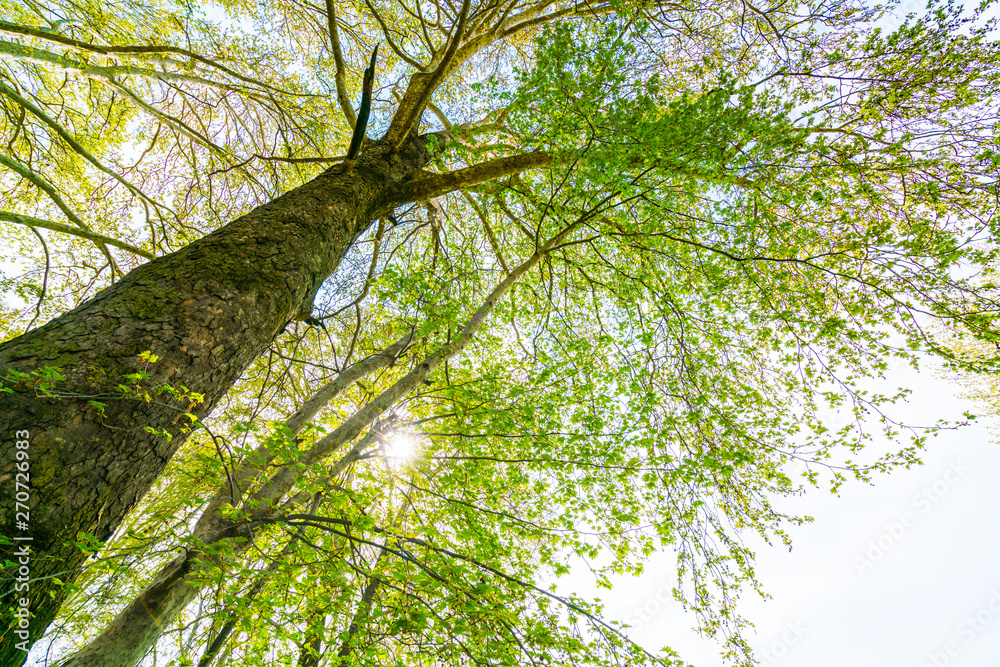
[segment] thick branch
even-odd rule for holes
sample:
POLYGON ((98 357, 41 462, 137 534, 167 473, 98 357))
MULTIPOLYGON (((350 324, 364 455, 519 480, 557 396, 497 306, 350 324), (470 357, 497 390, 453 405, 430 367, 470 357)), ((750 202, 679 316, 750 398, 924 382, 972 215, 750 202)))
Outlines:
POLYGON ((90 153, 58 123, 30 101, 21 96, 18 92, 0 82, 0 92, 30 112, 47 125, 59 136, 79 155, 103 172, 126 187, 129 191, 156 207, 160 208, 164 206, 151 198, 116 172, 107 167, 90 153))
POLYGON ((338 101, 345 116, 351 128, 355 128, 357 124, 357 117, 353 109, 347 94, 346 79, 346 67, 344 61, 336 23, 334 0, 326 0, 326 4, 329 34, 336 67, 335 81, 338 101))
POLYGON ((428 101, 441 80, 454 68, 453 63, 456 59, 456 55, 465 35, 468 15, 471 4, 470 0, 464 0, 458 22, 453 31, 448 48, 441 57, 437 65, 429 75, 421 74, 413 76, 386 133, 385 139, 397 147, 409 134, 419 120, 428 101))
MULTIPOLYGON (((137 46, 108 46, 96 45, 49 32, 41 28, 24 26, 0 20, 0 33, 18 37, 28 36, 103 55, 119 55, 131 57, 147 55, 166 54, 180 55, 213 68, 245 83, 289 95, 297 95, 296 93, 278 88, 261 81, 242 75, 216 61, 183 48, 159 45, 137 46)), ((161 59, 160 64, 184 67, 186 63, 180 61, 161 59)), ((180 76, 164 72, 159 74, 180 76)))
POLYGON ((362 89, 362 98, 351 142, 346 156, 346 160, 355 160, 364 141, 370 112, 372 91, 374 83, 375 67, 378 50, 377 44, 372 53, 369 66, 364 70, 362 89))
POLYGON ((414 180, 404 183, 392 193, 392 199, 397 204, 423 200, 459 189, 477 185, 484 182, 520 173, 529 169, 544 167, 551 163, 551 155, 545 151, 534 152, 496 159, 451 172, 414 180))
POLYGON ((86 228, 81 228, 57 222, 5 211, 0 211, 0 220, 28 226, 34 228, 44 228, 54 231, 75 236, 93 241, 99 244, 112 245, 148 259, 153 259, 154 255, 137 247, 102 234, 94 232, 86 228))
POLYGON ((453 128, 453 124, 439 107, 428 100, 427 106, 431 111, 440 121, 446 130, 450 130, 453 128))

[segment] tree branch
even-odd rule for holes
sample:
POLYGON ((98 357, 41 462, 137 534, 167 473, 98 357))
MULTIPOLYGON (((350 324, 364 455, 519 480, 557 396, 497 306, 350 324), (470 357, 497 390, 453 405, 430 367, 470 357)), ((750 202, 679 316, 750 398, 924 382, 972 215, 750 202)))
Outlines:
POLYGON ((347 94, 346 81, 346 70, 336 23, 334 0, 326 0, 326 4, 328 23, 328 29, 336 68, 335 81, 338 101, 350 127, 354 129, 357 123, 357 119, 347 94))
MULTIPOLYGON (((47 194, 59 209, 78 227, 86 232, 93 233, 87 224, 83 222, 58 194, 52 185, 25 166, 12 159, 0 154, 0 163, 17 173, 47 194)), ((99 244, 100 249, 108 260, 113 271, 121 273, 107 247, 99 244)))
POLYGON ((346 160, 355 160, 364 140, 370 112, 372 90, 374 82, 375 67, 378 49, 377 44, 372 53, 369 67, 364 70, 362 89, 362 98, 351 142, 346 156, 346 160))
POLYGON ((111 245, 128 251, 148 259, 153 259, 154 255, 137 247, 102 234, 94 232, 86 228, 79 228, 66 224, 5 211, 0 211, 0 220, 23 225, 33 228, 43 228, 93 241, 99 244, 111 245))
POLYGON ((100 170, 126 187, 129 191, 158 208, 169 209, 151 198, 116 172, 107 167, 91 154, 57 122, 46 114, 38 107, 15 91, 4 84, 0 82, 0 92, 30 112, 46 124, 78 154, 100 170))
MULTIPOLYGON (((178 83, 183 82, 226 90, 239 89, 232 85, 193 75, 126 65, 122 66, 94 66, 85 64, 56 53, 28 46, 0 40, 0 53, 13 60, 51 66, 88 77, 108 78, 117 75, 131 75, 178 83)), ((176 67, 184 63, 175 63, 176 67)))
MULTIPOLYGON (((307 96, 278 88, 261 81, 245 76, 213 60, 183 48, 157 45, 141 46, 104 46, 92 44, 49 32, 44 29, 20 25, 0 20, 0 33, 17 37, 28 36, 103 55, 141 56, 165 53, 183 56, 211 67, 245 83, 288 95, 307 96)), ((184 67, 185 63, 164 58, 161 63, 184 67)))
POLYGON ((455 57, 464 36, 471 0, 464 0, 458 22, 453 31, 447 51, 443 55, 432 73, 428 74, 417 74, 413 76, 385 135, 385 139, 395 146, 399 146, 408 135, 418 121, 433 92, 444 76, 452 70, 455 57))
POLYGON ((453 124, 439 107, 428 100, 427 106, 443 125, 446 130, 452 130, 453 124))
POLYGON ((364 0, 368 8, 379 24, 389 46, 400 59, 406 62, 417 70, 421 70, 422 66, 415 60, 404 53, 398 45, 393 40, 388 27, 384 19, 369 0, 364 0))
MULTIPOLYGON (((298 536, 294 534, 291 539, 280 552, 259 575, 247 593, 241 596, 241 602, 250 603, 270 580, 271 576, 285 562, 285 558, 293 552, 298 536)), ((198 662, 198 667, 209 667, 225 644, 237 624, 238 616, 231 616, 223 625, 198 662)))
POLYGON ((391 194, 391 199, 397 205, 414 201, 418 201, 448 193, 457 189, 469 187, 491 180, 519 173, 534 168, 546 167, 551 161, 551 156, 548 152, 537 151, 535 152, 500 158, 454 171, 405 182, 391 194))

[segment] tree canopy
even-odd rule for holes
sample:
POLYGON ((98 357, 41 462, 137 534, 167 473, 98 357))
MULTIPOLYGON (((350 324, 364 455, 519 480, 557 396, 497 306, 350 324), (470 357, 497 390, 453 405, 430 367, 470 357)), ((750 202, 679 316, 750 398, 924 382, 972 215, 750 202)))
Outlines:
MULTIPOLYGON (((90 3, 0 3, 0 169, 5 341, 115 294, 128 302, 135 267, 233 267, 231 285, 252 283, 258 265, 201 250, 227 230, 282 225, 253 237, 258 246, 336 208, 353 221, 346 248, 247 248, 271 268, 315 263, 316 284, 294 286, 308 307, 265 319, 242 301, 231 331, 267 326, 265 351, 226 381, 196 381, 176 369, 176 354, 211 360, 227 341, 182 335, 167 349, 120 349, 129 373, 59 353, 5 356, 4 392, 75 409, 92 428, 163 442, 151 488, 124 519, 101 523, 108 535, 51 527, 81 558, 36 584, 64 603, 36 650, 44 664, 179 665, 681 664, 668 648, 656 656, 628 641, 628 629, 602 619, 600 603, 556 592, 556 579, 586 562, 598 579, 640 571, 645 558, 661 548, 677 553, 677 596, 735 664, 751 661, 736 600, 742 588, 760 589, 741 532, 789 543, 787 527, 804 519, 776 509, 777 499, 914 463, 929 433, 892 420, 891 405, 906 394, 878 395, 863 388, 895 359, 916 364, 930 353, 972 372, 993 372, 995 358, 954 356, 935 322, 988 346, 998 342, 996 289, 985 270, 995 262, 999 163, 1000 58, 989 1, 971 9, 938 1, 890 31, 875 26, 892 9, 839 0, 802 3, 497 0, 90 3), (371 114, 359 157, 346 160, 362 78, 377 45, 371 114), (887 456, 866 453, 872 415, 899 446, 887 456), (847 411, 854 421, 832 428, 829 410, 847 411), (804 478, 788 473, 804 460, 804 478)), ((0 480, 13 485, 14 433, 5 433, 3 465, 0 480)), ((125 335, 168 320, 138 307, 125 335)), ((6 643, 14 636, 16 604, 5 589, 6 643)), ((163 300, 171 299, 171 269, 159 268, 163 300)), ((81 326, 53 335, 72 348, 81 326)), ((20 664, 25 653, 6 649, 2 664, 20 664)), ((108 464, 108 480, 128 477, 128 469, 108 464)), ((54 615, 38 614, 33 642, 54 615)))

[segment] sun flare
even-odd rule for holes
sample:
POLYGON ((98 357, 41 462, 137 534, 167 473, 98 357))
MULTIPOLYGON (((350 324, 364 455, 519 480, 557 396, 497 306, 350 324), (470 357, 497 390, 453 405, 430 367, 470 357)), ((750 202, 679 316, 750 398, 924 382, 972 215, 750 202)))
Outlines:
POLYGON ((411 434, 403 433, 396 433, 389 438, 386 444, 386 457, 397 462, 407 462, 413 459, 416 454, 417 448, 417 444, 415 439, 411 434))

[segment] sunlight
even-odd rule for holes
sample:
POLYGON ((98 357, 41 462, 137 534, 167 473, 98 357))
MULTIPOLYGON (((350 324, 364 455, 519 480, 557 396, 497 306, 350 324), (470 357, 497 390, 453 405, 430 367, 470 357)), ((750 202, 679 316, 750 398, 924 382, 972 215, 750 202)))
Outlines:
POLYGON ((386 459, 402 463, 408 462, 415 457, 417 449, 417 444, 413 434, 397 432, 393 434, 386 440, 385 451, 386 459))

